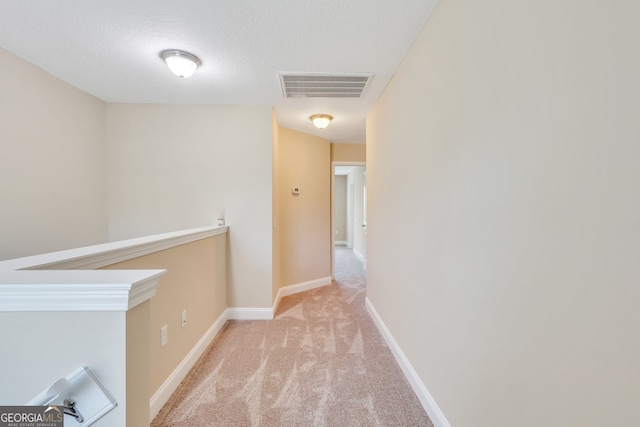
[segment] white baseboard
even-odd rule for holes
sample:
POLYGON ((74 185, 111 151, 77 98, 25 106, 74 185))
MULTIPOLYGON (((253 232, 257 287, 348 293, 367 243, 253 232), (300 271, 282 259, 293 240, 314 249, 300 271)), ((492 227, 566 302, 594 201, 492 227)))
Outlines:
POLYGON ((365 261, 365 258, 357 249, 353 248, 353 253, 364 265, 365 261))
POLYGON ((186 376, 229 318, 227 309, 221 314, 193 348, 153 395, 150 400, 150 422, 154 419, 164 405, 175 391, 181 382, 186 376))
POLYGON ((273 306, 273 314, 275 315, 278 306, 280 302, 283 297, 309 290, 328 285, 332 283, 332 278, 329 276, 322 278, 313 280, 297 284, 286 286, 279 288, 278 292, 275 299, 273 306))
POLYGON ((273 319, 273 310, 270 308, 227 308, 226 311, 229 320, 269 320, 273 319))
POLYGON ((390 348, 394 356, 425 410, 435 427, 451 427, 449 423, 422 381, 404 354, 368 298, 365 298, 365 305, 374 322, 390 348))
POLYGON ((335 241, 335 246, 348 246, 348 242, 346 241, 335 241))

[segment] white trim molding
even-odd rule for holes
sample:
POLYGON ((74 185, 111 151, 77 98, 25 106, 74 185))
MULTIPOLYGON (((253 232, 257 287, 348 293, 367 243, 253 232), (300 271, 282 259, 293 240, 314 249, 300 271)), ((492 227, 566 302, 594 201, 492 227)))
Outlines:
POLYGON ((346 241, 335 241, 335 246, 348 246, 348 242, 346 241))
POLYGON ((332 278, 329 276, 297 284, 281 287, 278 291, 276 297, 274 301, 272 312, 274 317, 277 310, 278 306, 280 302, 283 297, 291 295, 309 290, 328 285, 332 283, 332 278))
MULTIPOLYGON (((330 260, 331 264, 331 273, 332 277, 335 277, 335 252, 333 249, 337 243, 335 240, 335 235, 333 231, 335 228, 335 211, 334 207, 335 189, 335 166, 366 166, 366 161, 331 161, 331 169, 330 192, 330 229, 331 247, 332 247, 330 260)), ((345 242, 347 247, 351 248, 349 242, 345 242)))
POLYGON ((220 234, 228 232, 228 226, 209 226, 204 227, 172 232, 102 244, 26 257, 0 261, 0 271, 27 270, 89 270, 96 269, 131 259, 220 234))
POLYGON ((0 312, 35 311, 126 311, 155 296, 158 280, 167 270, 76 270, 74 271, 16 271, 0 272, 0 312))
POLYGON ((150 400, 150 423, 157 415, 204 352, 229 319, 227 310, 225 310, 205 333, 192 349, 152 396, 150 400))
POLYGON ((225 312, 227 315, 229 320, 269 320, 273 319, 273 310, 270 308, 238 308, 235 307, 231 308, 227 308, 225 312))
POLYGON ((435 427, 451 427, 444 415, 410 363, 377 312, 368 298, 365 298, 365 306, 377 327, 387 343, 395 358, 413 389, 434 426, 435 427))

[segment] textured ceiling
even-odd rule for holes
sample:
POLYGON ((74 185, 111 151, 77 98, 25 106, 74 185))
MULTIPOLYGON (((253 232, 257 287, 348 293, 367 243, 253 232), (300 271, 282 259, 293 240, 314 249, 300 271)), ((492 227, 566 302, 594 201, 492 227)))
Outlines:
POLYGON ((273 105, 281 126, 330 139, 335 142, 365 142, 365 118, 435 7, 437 0, 325 0, 321 2, 309 0, 190 0, 180 1, 158 0, 57 0, 0 1, 0 47, 19 56, 78 88, 108 102, 137 103, 245 105, 273 105), (354 99, 308 98, 284 99, 278 72, 374 73, 363 97, 354 99), (158 56, 160 51, 171 47, 195 53, 202 61, 202 66, 190 79, 180 79, 171 74, 158 56), (331 114, 335 119, 327 129, 315 130, 308 118, 313 113, 331 114))

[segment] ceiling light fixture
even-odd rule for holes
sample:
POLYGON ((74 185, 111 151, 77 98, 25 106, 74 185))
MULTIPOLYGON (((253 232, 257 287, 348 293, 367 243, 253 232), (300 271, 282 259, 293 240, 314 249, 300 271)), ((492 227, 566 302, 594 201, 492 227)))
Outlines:
POLYGON ((325 114, 315 114, 311 116, 310 115, 310 119, 313 123, 315 127, 319 129, 323 129, 327 127, 332 120, 333 118, 332 116, 325 114))
POLYGON ((161 51, 160 56, 166 64, 172 73, 182 78, 191 76, 201 64, 200 59, 194 55, 184 51, 173 49, 161 51))

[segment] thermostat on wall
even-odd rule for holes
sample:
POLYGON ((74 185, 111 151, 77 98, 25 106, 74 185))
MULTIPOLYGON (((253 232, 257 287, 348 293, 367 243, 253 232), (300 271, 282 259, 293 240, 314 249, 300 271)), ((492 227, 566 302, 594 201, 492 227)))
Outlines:
POLYGON ((292 194, 300 194, 300 187, 292 187, 292 194))

